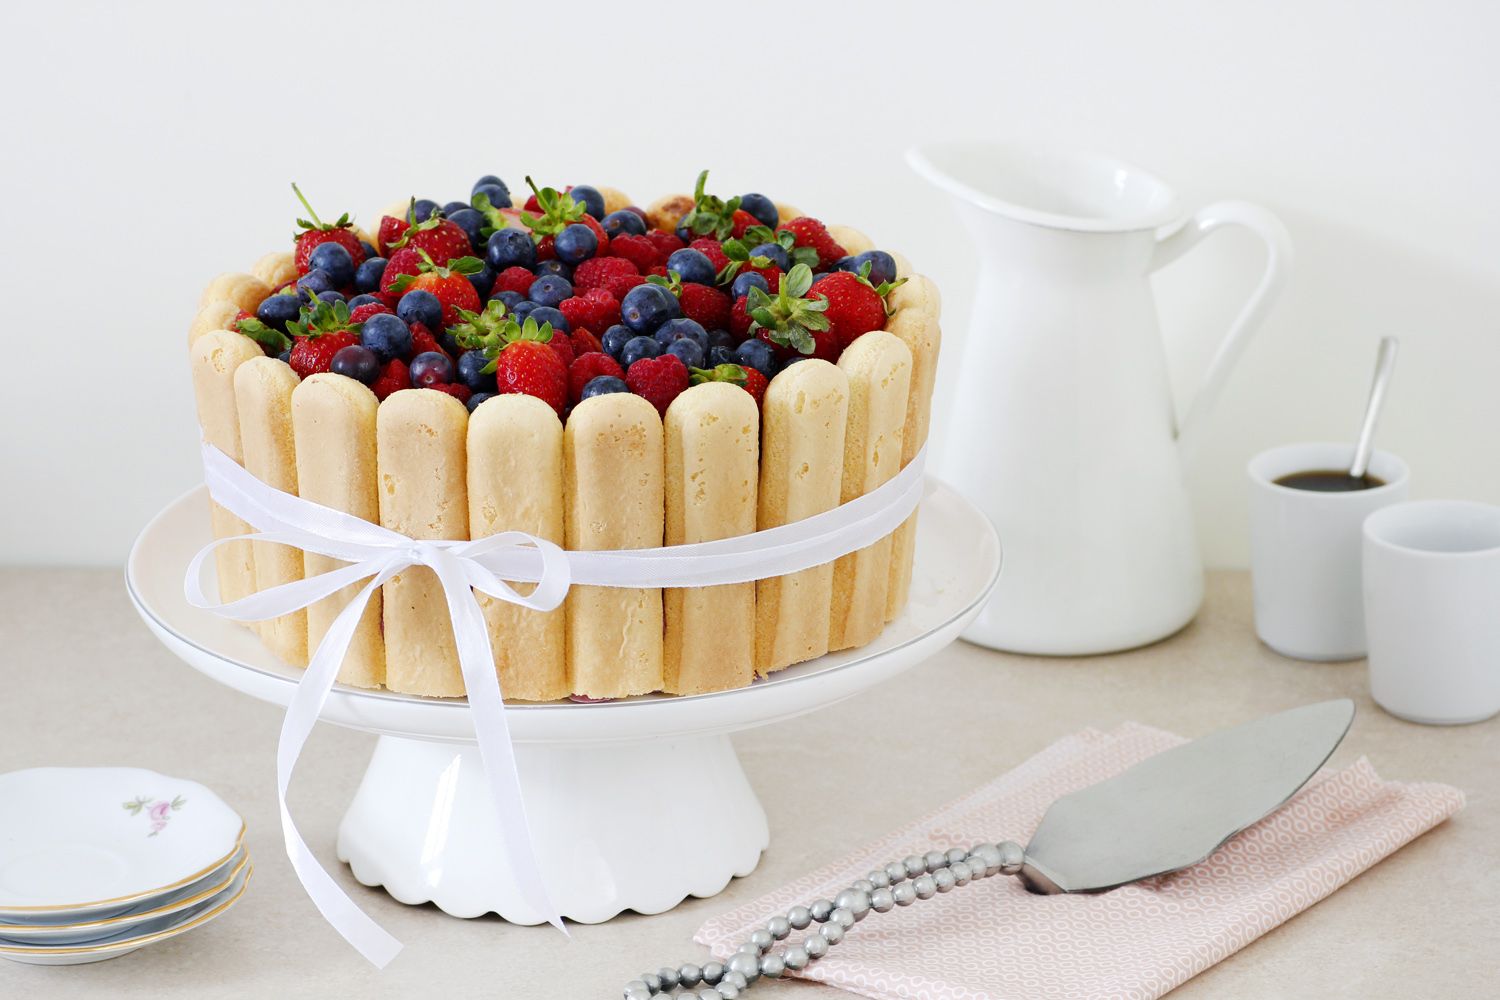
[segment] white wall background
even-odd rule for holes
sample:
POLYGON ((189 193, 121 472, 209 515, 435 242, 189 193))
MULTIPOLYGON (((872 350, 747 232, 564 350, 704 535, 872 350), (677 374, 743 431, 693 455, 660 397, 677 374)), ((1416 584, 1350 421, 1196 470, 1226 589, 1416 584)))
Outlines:
MULTIPOLYGON (((1246 561, 1243 464, 1254 451, 1283 441, 1351 437, 1379 336, 1400 335, 1404 349, 1380 441, 1414 466, 1414 493, 1500 501, 1500 194, 1499 6, 1485 3, 1095 3, 625 4, 576 1, 565 6, 437 3, 33 4, 8 8, 0 50, 3 117, 0 339, 0 563, 118 563, 141 524, 199 477, 184 341, 200 287, 218 271, 240 269, 289 238, 296 209, 286 182, 297 179, 323 213, 369 216, 394 198, 460 196, 479 173, 620 186, 642 201, 688 185, 706 165, 719 192, 760 189, 828 220, 856 224, 936 278, 945 294, 950 366, 956 362, 976 268, 948 204, 904 167, 901 149, 923 139, 988 136, 1108 150, 1177 181, 1189 206, 1227 195, 1263 202, 1286 220, 1298 248, 1293 286, 1236 371, 1190 480, 1209 562, 1229 566, 1246 561)), ((1260 265, 1252 237, 1227 232, 1159 277, 1162 316, 1180 395, 1184 400, 1260 265)))

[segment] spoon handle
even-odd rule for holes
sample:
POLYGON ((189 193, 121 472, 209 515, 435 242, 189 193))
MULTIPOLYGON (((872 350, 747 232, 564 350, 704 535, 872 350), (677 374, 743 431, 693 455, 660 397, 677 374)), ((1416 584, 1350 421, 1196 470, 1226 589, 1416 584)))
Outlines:
POLYGON ((1358 480, 1366 475, 1373 447, 1374 432, 1393 370, 1398 350, 1398 340, 1393 337, 1383 337, 1380 342, 1375 372, 1349 475, 1358 480))

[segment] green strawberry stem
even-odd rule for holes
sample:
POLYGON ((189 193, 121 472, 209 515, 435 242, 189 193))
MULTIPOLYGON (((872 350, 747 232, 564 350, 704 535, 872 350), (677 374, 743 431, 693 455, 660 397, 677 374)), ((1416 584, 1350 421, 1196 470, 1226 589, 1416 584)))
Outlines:
POLYGON ((727 363, 718 365, 711 369, 690 368, 690 385, 697 385, 709 382, 726 382, 744 388, 748 382, 748 377, 743 367, 736 364, 727 363))
POLYGON ((311 222, 300 218, 296 220, 299 227, 306 230, 320 230, 329 231, 337 229, 348 228, 352 222, 348 213, 343 213, 337 221, 331 224, 323 223, 295 182, 292 182, 291 186, 296 196, 311 217, 311 222))

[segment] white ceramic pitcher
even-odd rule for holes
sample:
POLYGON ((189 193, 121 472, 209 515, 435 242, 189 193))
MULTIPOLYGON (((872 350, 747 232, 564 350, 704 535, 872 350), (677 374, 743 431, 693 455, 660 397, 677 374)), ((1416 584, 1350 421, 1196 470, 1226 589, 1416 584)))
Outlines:
POLYGON ((907 159, 920 175, 953 196, 980 252, 979 281, 950 416, 965 438, 949 446, 940 474, 991 516, 1005 545, 1005 568, 993 598, 964 638, 993 648, 1047 655, 1095 654, 1139 646, 1170 635, 1192 620, 1202 601, 1202 567, 1180 463, 1193 446, 1237 359, 1286 279, 1292 251, 1284 226, 1265 209, 1242 202, 1219 202, 1184 218, 1171 187, 1149 173, 1108 157, 1055 153, 976 143, 949 143, 913 148, 907 159), (1244 226, 1263 238, 1269 254, 1262 279, 1219 347, 1202 385, 1181 421, 1175 411, 1149 276, 1226 224, 1244 226))

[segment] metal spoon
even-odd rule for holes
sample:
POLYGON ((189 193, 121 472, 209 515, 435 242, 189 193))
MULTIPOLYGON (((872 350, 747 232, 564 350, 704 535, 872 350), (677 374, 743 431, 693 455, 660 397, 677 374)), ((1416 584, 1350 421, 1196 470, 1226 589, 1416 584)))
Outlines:
POLYGON ((1398 350, 1398 340, 1393 337, 1383 337, 1380 342, 1374 376, 1349 474, 1352 479, 1363 480, 1366 476, 1373 447, 1373 438, 1376 425, 1384 400, 1387 387, 1391 378, 1398 350))

